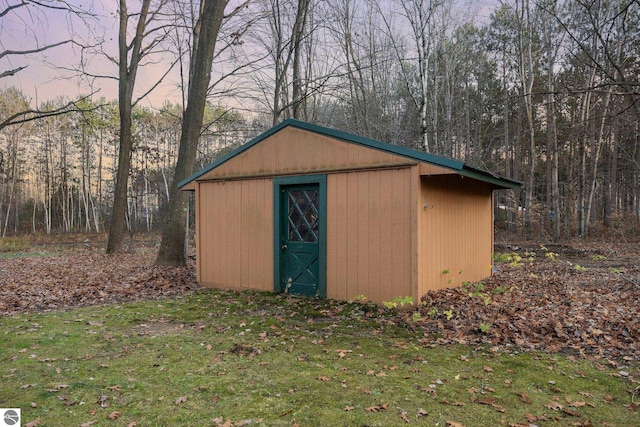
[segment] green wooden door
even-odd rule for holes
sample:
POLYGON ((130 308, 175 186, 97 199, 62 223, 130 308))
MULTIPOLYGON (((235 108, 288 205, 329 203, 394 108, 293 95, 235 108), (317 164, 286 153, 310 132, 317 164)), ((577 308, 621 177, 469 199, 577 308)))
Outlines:
POLYGON ((320 186, 316 184, 308 184, 304 185, 281 186, 280 213, 280 258, 281 262, 280 275, 280 285, 283 292, 311 296, 322 296, 320 290, 320 226, 321 222, 320 195, 320 186))

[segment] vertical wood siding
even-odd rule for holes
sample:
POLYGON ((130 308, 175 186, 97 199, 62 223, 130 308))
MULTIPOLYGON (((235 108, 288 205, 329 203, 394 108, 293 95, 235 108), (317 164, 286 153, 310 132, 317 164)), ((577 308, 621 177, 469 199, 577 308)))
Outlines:
MULTIPOLYGON (((236 177, 247 177, 296 174, 333 171, 351 169, 383 167, 398 165, 414 165, 416 161, 400 156, 342 141, 326 136, 295 128, 285 128, 243 152, 200 177, 198 181, 236 177)), ((439 168, 431 167, 434 171, 439 168)))
POLYGON ((421 199, 419 204, 420 220, 419 248, 420 252, 419 269, 419 294, 422 295, 430 290, 459 286, 466 281, 477 281, 491 275, 493 243, 492 192, 490 185, 476 180, 462 178, 456 175, 441 176, 421 177, 421 199))
POLYGON ((197 220, 198 250, 197 254, 198 280, 204 285, 236 289, 248 288, 269 291, 273 290, 273 212, 272 179, 255 179, 253 180, 205 182, 199 183, 197 220))
POLYGON ((412 168, 354 172, 327 175, 327 297, 350 301, 360 294, 375 302, 391 301, 394 297, 414 295, 412 288, 417 286, 417 274, 413 275, 412 238, 412 218, 416 217, 415 204, 418 184, 412 185, 412 168))

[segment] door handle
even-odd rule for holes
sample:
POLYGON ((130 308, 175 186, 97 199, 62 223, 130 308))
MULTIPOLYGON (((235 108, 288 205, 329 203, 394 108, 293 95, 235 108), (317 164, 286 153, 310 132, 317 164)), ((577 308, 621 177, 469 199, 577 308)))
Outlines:
POLYGON ((288 249, 287 248, 287 245, 282 245, 281 249, 284 250, 288 249))

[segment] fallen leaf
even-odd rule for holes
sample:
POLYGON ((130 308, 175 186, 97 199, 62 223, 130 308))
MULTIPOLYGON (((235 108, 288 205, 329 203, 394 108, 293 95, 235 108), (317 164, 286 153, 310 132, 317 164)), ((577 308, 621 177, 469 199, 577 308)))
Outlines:
POLYGON ((568 409, 562 409, 562 412, 569 415, 577 417, 579 417, 582 415, 576 411, 568 409))
POLYGON ((442 404, 454 406, 459 407, 464 407, 465 405, 465 403, 461 402, 450 402, 445 399, 441 401, 442 404))
POLYGON ((108 415, 108 418, 112 420, 116 420, 121 414, 121 412, 119 411, 114 411, 108 415))
POLYGON ((505 408, 502 406, 497 404, 495 399, 491 397, 487 398, 484 398, 475 400, 474 402, 476 403, 490 406, 499 412, 505 412, 505 408))
POLYGON ((69 388, 69 385, 65 384, 57 384, 59 385, 55 385, 52 389, 48 389, 47 391, 52 392, 56 392, 64 389, 69 388))
POLYGON ((174 404, 178 405, 184 403, 188 400, 188 397, 186 396, 179 396, 174 402, 174 404))
POLYGON ((107 402, 109 398, 109 397, 103 394, 94 402, 101 405, 100 406, 104 408, 109 406, 109 404, 107 402))
POLYGON ((30 422, 26 423, 24 427, 35 427, 39 426, 41 422, 41 418, 39 417, 37 417, 37 418, 30 422))
POLYGON ((452 427, 464 427, 464 425, 460 423, 452 421, 447 420, 446 423, 447 426, 452 427))
POLYGON ((531 400, 528 394, 523 392, 516 392, 515 394, 519 396, 521 401, 525 403, 530 404, 531 402, 531 400))
POLYGON ((555 410, 562 410, 563 408, 563 406, 557 402, 553 401, 549 403, 544 406, 548 409, 555 410))
POLYGON ((86 422, 80 425, 82 426, 79 427, 90 427, 94 425, 97 421, 88 421, 90 422, 86 422))
POLYGON ((326 376, 318 376, 317 379, 323 382, 326 382, 331 381, 331 378, 326 376))
POLYGON ((349 412, 354 410, 355 408, 351 406, 345 406, 344 408, 344 412, 345 411, 349 412))
POLYGON ((416 415, 419 417, 422 416, 428 416, 428 412, 425 410, 421 408, 419 408, 416 415))
POLYGON ((629 404, 624 404, 623 406, 633 412, 638 412, 640 409, 640 403, 636 402, 629 404))
POLYGON ((383 403, 379 405, 372 406, 365 408, 365 411, 370 412, 380 412, 386 410, 388 406, 388 403, 383 403))

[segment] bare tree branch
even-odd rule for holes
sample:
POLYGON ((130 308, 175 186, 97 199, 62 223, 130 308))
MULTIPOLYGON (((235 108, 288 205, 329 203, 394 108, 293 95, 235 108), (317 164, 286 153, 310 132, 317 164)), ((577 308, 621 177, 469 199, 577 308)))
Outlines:
POLYGON ((81 102, 92 97, 96 92, 90 94, 75 100, 70 101, 61 107, 50 110, 30 109, 18 112, 8 117, 0 123, 0 129, 10 126, 18 125, 44 118, 49 117, 57 116, 74 112, 86 112, 95 110, 101 108, 101 105, 96 105, 89 109, 79 107, 81 102))
POLYGON ((151 88, 142 94, 133 102, 132 101, 132 106, 136 105, 143 99, 159 86, 160 84, 164 79, 171 71, 174 67, 179 61, 180 58, 177 58, 167 69, 163 74, 154 84, 151 88))
POLYGON ((4 11, 0 12, 0 18, 1 18, 10 12, 11 10, 16 9, 23 6, 26 6, 27 3, 23 3, 25 2, 22 3, 8 6, 7 7, 4 11))
POLYGON ((0 53, 0 59, 5 56, 14 55, 23 55, 41 52, 58 46, 72 42, 71 39, 59 42, 43 46, 39 48, 24 50, 6 50, 0 53))
POLYGON ((22 0, 26 3, 31 3, 40 6, 44 8, 56 10, 68 11, 80 16, 84 15, 89 16, 95 16, 90 13, 73 6, 66 1, 59 0, 55 3, 60 3, 65 6, 56 6, 50 3, 45 3, 41 1, 31 0, 22 0))
POLYGON ((27 66, 23 66, 12 70, 8 70, 0 73, 0 79, 6 77, 12 76, 16 74, 18 72, 26 68, 27 68, 27 66))

